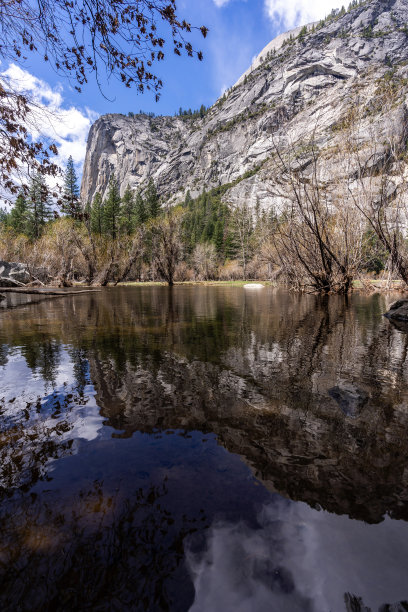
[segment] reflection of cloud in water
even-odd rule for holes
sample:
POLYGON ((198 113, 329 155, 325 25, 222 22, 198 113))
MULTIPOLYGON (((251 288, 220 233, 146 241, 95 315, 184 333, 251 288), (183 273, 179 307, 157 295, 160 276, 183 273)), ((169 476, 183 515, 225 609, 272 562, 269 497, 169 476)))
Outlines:
POLYGON ((100 435, 104 420, 100 413, 96 400, 96 393, 90 379, 89 370, 89 363, 85 360, 75 363, 67 351, 61 349, 50 370, 53 376, 46 380, 33 368, 28 368, 25 357, 20 352, 15 351, 1 369, 2 383, 0 402, 0 408, 2 419, 2 429, 0 437, 0 487, 12 489, 24 486, 32 486, 38 479, 43 478, 53 470, 57 460, 65 456, 76 454, 79 449, 79 440, 92 441, 100 435))
POLYGON ((2 411, 2 417, 10 423, 25 422, 25 429, 39 422, 45 427, 54 423, 56 418, 63 419, 68 426, 66 431, 62 431, 58 434, 60 440, 81 438, 90 441, 98 437, 98 433, 103 425, 103 417, 100 416, 95 397, 96 393, 88 374, 86 383, 81 390, 81 400, 76 393, 76 398, 68 402, 66 398, 72 398, 76 388, 74 365, 68 351, 61 350, 53 382, 45 381, 43 377, 28 367, 25 359, 20 352, 14 352, 9 358, 8 362, 2 369, 2 400, 4 404, 2 411), (30 416, 24 416, 24 412, 34 404, 41 404, 41 410, 31 411, 30 416), (55 415, 55 408, 58 402, 61 406, 65 402, 64 406, 55 415))
POLYGON ((208 533, 207 548, 204 554, 187 551, 187 560, 194 582, 196 593, 191 612, 321 612, 325 611, 342 612, 346 611, 345 596, 349 593, 361 599, 365 607, 349 608, 376 611, 383 605, 408 600, 408 584, 406 578, 406 561, 408 554, 408 524, 386 518, 380 525, 370 525, 322 511, 317 511, 302 503, 293 503, 277 498, 274 502, 264 508, 259 518, 260 529, 251 529, 245 524, 215 524, 208 533))

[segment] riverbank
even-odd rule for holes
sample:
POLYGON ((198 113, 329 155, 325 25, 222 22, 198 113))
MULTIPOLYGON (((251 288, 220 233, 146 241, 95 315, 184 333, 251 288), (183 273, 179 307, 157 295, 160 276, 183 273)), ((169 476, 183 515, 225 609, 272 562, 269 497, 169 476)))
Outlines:
MULTIPOLYGON (((65 288, 61 288, 51 285, 45 285, 41 287, 32 287, 0 288, 0 293, 13 293, 18 294, 22 293, 44 295, 66 295, 83 291, 93 291, 98 290, 98 286, 89 286, 79 282, 65 288)), ((392 292, 408 292, 408 289, 401 280, 364 279, 353 281, 352 290, 364 292, 379 292, 383 293, 392 292)), ((249 284, 260 284, 267 287, 285 288, 285 285, 275 281, 265 280, 201 280, 199 281, 180 281, 174 282, 174 286, 206 286, 243 287, 249 284)), ((108 284, 107 287, 154 287, 167 286, 167 283, 163 281, 128 281, 116 284, 108 284)))
MULTIPOLYGON (((399 280, 394 280, 390 281, 381 279, 363 279, 353 281, 353 290, 386 292, 403 291, 408 291, 403 282, 399 280)), ((221 286, 242 287, 247 284, 256 283, 268 286, 284 288, 285 285, 275 281, 265 280, 233 280, 229 281, 209 280, 204 281, 181 281, 173 283, 176 286, 221 286)), ((117 286, 128 287, 133 287, 142 286, 146 287, 153 286, 167 286, 167 283, 163 281, 129 281, 117 284, 117 286)))

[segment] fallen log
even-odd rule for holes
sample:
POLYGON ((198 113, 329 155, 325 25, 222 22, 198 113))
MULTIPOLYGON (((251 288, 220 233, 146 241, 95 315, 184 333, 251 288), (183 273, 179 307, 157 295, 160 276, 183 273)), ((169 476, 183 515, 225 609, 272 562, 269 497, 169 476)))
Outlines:
POLYGON ((91 289, 75 291, 57 291, 44 289, 40 289, 21 287, 8 287, 6 288, 2 288, 1 291, 2 294, 7 293, 12 293, 31 294, 36 295, 55 296, 59 296, 76 295, 85 293, 96 292, 100 292, 100 289, 91 289))
POLYGON ((97 289, 93 289, 76 291, 50 291, 38 289, 2 288, 2 294, 0 294, 0 303, 4 302, 7 297, 4 293, 15 293, 43 296, 43 299, 33 302, 29 302, 18 304, 3 306, 0 309, 3 312, 41 303, 44 301, 53 299, 60 297, 69 296, 93 292, 101 292, 97 289))
POLYGON ((4 288, 25 287, 24 283, 21 282, 11 278, 5 277, 0 276, 0 287, 4 288))

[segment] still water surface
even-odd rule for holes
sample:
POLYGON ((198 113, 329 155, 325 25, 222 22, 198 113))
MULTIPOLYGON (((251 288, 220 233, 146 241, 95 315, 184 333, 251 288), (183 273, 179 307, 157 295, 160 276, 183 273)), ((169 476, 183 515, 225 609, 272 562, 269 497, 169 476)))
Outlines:
POLYGON ((0 313, 0 607, 1 611, 74 610, 234 612, 379 612, 408 610, 408 333, 381 317, 387 305, 384 297, 354 295, 350 298, 298 296, 268 288, 256 293, 228 287, 119 288, 32 304, 0 313))

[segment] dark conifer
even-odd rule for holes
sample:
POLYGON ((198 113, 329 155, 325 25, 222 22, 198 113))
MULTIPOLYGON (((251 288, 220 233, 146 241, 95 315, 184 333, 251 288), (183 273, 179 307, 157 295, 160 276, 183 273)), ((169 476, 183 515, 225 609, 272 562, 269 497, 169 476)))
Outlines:
POLYGON ((62 208, 63 212, 75 219, 81 218, 81 214, 82 212, 79 198, 80 192, 76 173, 72 156, 69 157, 64 177, 63 203, 62 208))
POLYGON ((135 221, 138 226, 143 225, 147 219, 146 204, 139 190, 136 195, 135 204, 135 221))
POLYGON ((28 234, 29 232, 30 211, 26 200, 24 194, 20 193, 17 198, 11 211, 8 216, 8 226, 12 228, 17 234, 28 234))
POLYGON ((152 219, 156 218, 159 214, 161 208, 159 198, 156 187, 154 183, 153 179, 150 179, 146 190, 145 197, 146 209, 147 217, 152 219))
POLYGON ((214 234, 214 242, 217 252, 218 256, 222 254, 224 250, 224 222, 223 218, 219 217, 215 225, 214 234))
POLYGON ((91 206, 90 215, 90 224, 92 232, 101 236, 103 233, 103 227, 104 223, 103 214, 103 208, 102 197, 100 193, 96 193, 93 201, 91 206))
POLYGON ((125 234, 130 235, 132 234, 135 228, 135 204, 134 195, 129 185, 128 185, 122 199, 122 203, 120 217, 120 225, 121 229, 125 234))
POLYGON ((104 233, 111 237, 114 240, 118 237, 121 208, 121 200, 117 181, 113 173, 109 182, 108 194, 103 206, 103 227, 104 233))
POLYGON ((36 173, 32 179, 29 191, 28 208, 29 206, 29 216, 28 231, 29 235, 36 239, 39 238, 47 221, 51 219, 53 215, 49 199, 49 193, 44 176, 40 173, 36 173))

